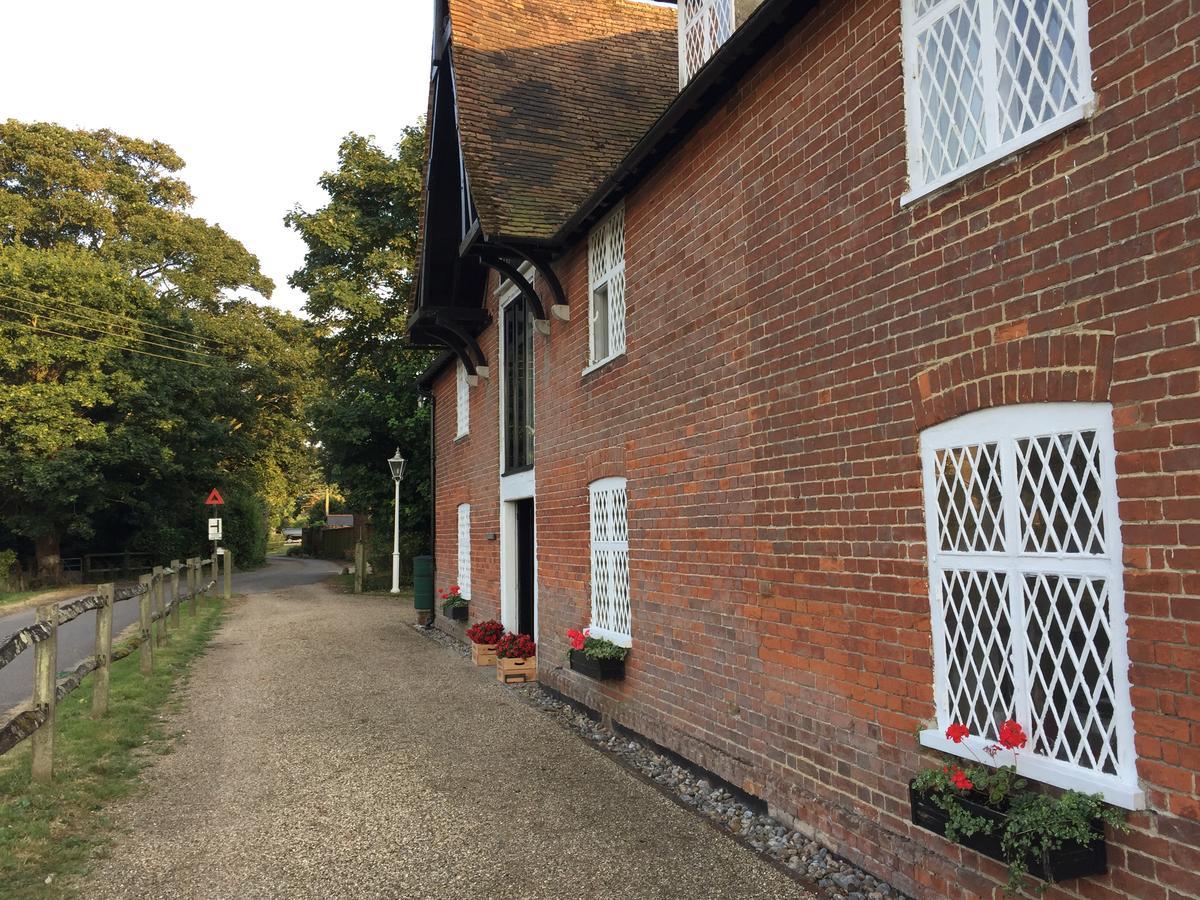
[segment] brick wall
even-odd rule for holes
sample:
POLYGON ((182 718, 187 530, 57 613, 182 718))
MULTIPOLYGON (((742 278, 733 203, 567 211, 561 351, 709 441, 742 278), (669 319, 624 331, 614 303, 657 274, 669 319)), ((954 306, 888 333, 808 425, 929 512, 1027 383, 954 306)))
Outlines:
MULTIPOLYGON (((1042 400, 1108 400, 1113 406, 1139 770, 1151 809, 1130 816, 1133 832, 1110 842, 1110 875, 1058 887, 1050 896, 1176 898, 1200 896, 1200 700, 1200 224, 1198 3, 1092 2, 1090 12, 1097 109, 1093 118, 902 209, 897 200, 906 187, 899 5, 895 0, 832 1, 780 43, 707 123, 626 200, 628 353, 587 376, 586 243, 559 261, 573 316, 537 337, 537 509, 541 679, 762 797, 854 861, 920 897, 1000 897, 1001 867, 909 825, 905 782, 927 760, 913 734, 933 716, 931 637, 918 437, 921 428, 977 408, 1042 400), (588 481, 616 473, 628 479, 634 648, 624 684, 600 686, 565 669, 565 630, 588 622, 588 481)), ((498 372, 494 328, 484 338, 494 376, 472 390, 471 436, 454 444, 453 369, 438 384, 438 582, 453 580, 455 506, 472 502, 474 619, 497 613, 498 541, 496 462, 498 372)))

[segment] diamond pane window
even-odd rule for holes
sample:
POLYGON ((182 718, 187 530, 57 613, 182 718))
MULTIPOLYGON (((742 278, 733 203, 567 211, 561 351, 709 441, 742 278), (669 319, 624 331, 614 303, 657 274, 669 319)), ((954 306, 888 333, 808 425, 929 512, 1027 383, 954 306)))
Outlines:
POLYGON ((461 594, 465 599, 470 599, 471 593, 471 558, 470 535, 470 504, 460 504, 457 509, 457 579, 461 594))
POLYGON ((622 478, 605 478, 592 483, 589 487, 591 562, 591 633, 599 637, 605 637, 625 647, 631 644, 630 582, 628 556, 628 527, 626 481, 622 478))
MULTIPOLYGON (((921 733, 923 743, 973 759, 998 738, 999 724, 1015 718, 1031 737, 1030 744, 1014 761, 1023 775, 1058 786, 1103 793, 1109 802, 1136 809, 1144 802, 1137 783, 1129 684, 1111 411, 1109 404, 1032 404, 979 411, 925 430, 922 437, 938 728, 921 733), (943 733, 954 722, 966 725, 972 736, 963 746, 948 742, 943 733)), ((1003 753, 996 756, 998 765, 1014 762, 1003 753)))
POLYGON ((626 345, 625 316, 625 228, 624 205, 617 207, 604 222, 594 228, 589 238, 589 367, 600 365, 624 352, 626 345))
POLYGON ((910 187, 910 200, 1015 151, 1083 117, 1093 97, 1087 33, 1087 0, 901 0, 904 36, 910 187))
POLYGON ((730 36, 734 29, 734 0, 681 0, 677 5, 679 60, 679 88, 684 87, 716 51, 730 36))
POLYGON ((459 360, 456 371, 456 405, 457 419, 456 438, 464 436, 469 433, 469 387, 468 376, 465 366, 459 360))

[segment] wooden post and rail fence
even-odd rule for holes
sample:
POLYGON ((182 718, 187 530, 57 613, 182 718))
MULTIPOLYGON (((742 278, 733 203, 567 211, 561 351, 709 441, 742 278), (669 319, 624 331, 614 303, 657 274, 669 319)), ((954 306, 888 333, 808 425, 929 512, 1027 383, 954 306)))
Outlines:
POLYGON ((195 617, 198 603, 220 584, 223 567, 223 595, 227 600, 232 594, 232 554, 225 548, 212 557, 172 561, 169 566, 157 566, 139 578, 138 586, 118 588, 112 583, 98 585, 96 594, 60 603, 37 606, 35 624, 19 630, 0 643, 0 670, 31 646, 34 651, 34 678, 32 703, 0 726, 0 756, 27 738, 32 738, 32 779, 45 783, 53 779, 53 753, 56 705, 81 684, 86 675, 95 672, 91 716, 98 719, 108 714, 110 665, 138 650, 142 675, 153 673, 155 650, 168 642, 170 631, 181 626, 181 607, 190 601, 190 615, 195 617), (57 629, 91 610, 96 610, 95 652, 58 680, 57 629), (113 604, 137 598, 139 606, 138 633, 114 652, 112 646, 113 604), (186 578, 185 593, 180 593, 180 573, 186 578))

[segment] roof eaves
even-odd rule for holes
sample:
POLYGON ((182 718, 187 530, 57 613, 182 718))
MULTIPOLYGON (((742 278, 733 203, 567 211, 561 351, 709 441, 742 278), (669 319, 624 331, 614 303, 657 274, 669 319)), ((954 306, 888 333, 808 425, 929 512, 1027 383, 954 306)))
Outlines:
MULTIPOLYGON (((562 249, 575 242, 650 173, 666 155, 709 117, 723 98, 735 88, 741 76, 758 62, 766 50, 785 36, 792 26, 818 5, 819 0, 764 0, 679 93, 659 118, 634 146, 617 167, 590 195, 551 238, 536 241, 546 248, 562 249)), ((511 242, 532 243, 531 239, 512 237, 511 242)))

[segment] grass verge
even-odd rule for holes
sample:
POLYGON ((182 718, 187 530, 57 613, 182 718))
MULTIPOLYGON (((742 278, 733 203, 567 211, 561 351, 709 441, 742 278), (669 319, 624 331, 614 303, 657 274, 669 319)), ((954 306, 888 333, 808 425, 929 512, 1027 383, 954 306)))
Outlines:
MULTIPOLYGON (((390 592, 391 582, 391 573, 376 573, 367 575, 364 585, 364 594, 392 596, 390 592)), ((349 594, 353 593, 354 579, 353 574, 338 574, 332 576, 329 583, 341 592, 349 594)), ((400 593, 395 595, 397 599, 412 602, 413 590, 410 576, 401 579, 400 593)))
POLYGON ((171 752, 176 735, 167 731, 162 714, 175 708, 179 701, 173 692, 209 642, 223 615, 223 602, 215 598, 202 604, 195 619, 184 609, 181 628, 171 634, 169 647, 155 649, 155 672, 147 678, 140 675, 137 651, 112 666, 108 717, 101 720, 90 719, 93 679, 89 678, 58 706, 55 746, 55 781, 49 785, 35 785, 30 778, 30 753, 28 740, 0 758, 0 896, 34 898, 73 896, 69 878, 86 870, 91 856, 110 842, 113 832, 103 806, 135 790, 138 773, 153 762, 155 756, 171 752))

